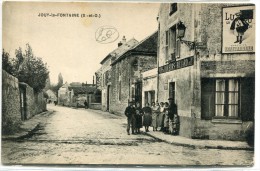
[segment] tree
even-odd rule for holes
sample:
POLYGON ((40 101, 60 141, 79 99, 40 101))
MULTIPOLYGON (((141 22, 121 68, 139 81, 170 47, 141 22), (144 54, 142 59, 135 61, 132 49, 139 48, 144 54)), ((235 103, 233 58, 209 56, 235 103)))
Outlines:
POLYGON ((58 85, 57 83, 58 90, 63 84, 63 78, 61 73, 59 73, 58 78, 58 85))
POLYGON ((31 46, 27 43, 26 48, 24 55, 21 48, 17 49, 15 53, 16 54, 16 58, 15 58, 13 63, 14 69, 14 74, 18 79, 20 82, 24 82, 26 83, 33 88, 36 93, 39 92, 44 89, 46 81, 49 75, 49 72, 46 63, 43 63, 42 59, 34 56, 31 46))
POLYGON ((3 69, 7 72, 12 75, 14 75, 14 71, 12 63, 10 60, 10 56, 9 53, 4 51, 4 50, 3 48, 2 57, 2 69, 3 69))
POLYGON ((16 75, 18 75, 19 68, 24 61, 24 56, 22 52, 22 48, 20 46, 19 48, 15 50, 15 59, 13 59, 12 63, 13 61, 13 66, 15 74, 16 75))
POLYGON ((63 78, 61 73, 59 73, 58 78, 58 83, 54 85, 51 85, 50 88, 54 93, 55 91, 55 93, 58 97, 58 91, 61 86, 62 88, 63 82, 63 78))

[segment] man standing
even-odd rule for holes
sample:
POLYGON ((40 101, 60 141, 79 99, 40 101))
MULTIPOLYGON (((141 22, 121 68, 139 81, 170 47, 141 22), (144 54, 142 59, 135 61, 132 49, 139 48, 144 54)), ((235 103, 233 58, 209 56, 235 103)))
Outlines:
POLYGON ((86 100, 85 101, 84 103, 85 109, 88 109, 88 104, 86 100))
POLYGON ((130 132, 130 127, 131 125, 132 133, 133 134, 135 134, 135 129, 136 119, 135 114, 136 116, 136 111, 133 105, 133 102, 129 102, 129 106, 125 109, 125 114, 127 118, 127 131, 128 135, 130 135, 129 130, 130 132))

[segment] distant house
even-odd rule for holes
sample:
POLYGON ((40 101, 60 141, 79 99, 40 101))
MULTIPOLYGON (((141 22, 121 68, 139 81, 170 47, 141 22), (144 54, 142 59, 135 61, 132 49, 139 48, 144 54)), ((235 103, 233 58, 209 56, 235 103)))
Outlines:
POLYGON ((100 103, 100 91, 98 91, 95 84, 90 84, 84 83, 74 82, 70 84, 66 83, 59 89, 58 94, 58 103, 59 105, 75 107, 84 107, 84 103, 86 100, 89 106, 93 103, 100 103))
POLYGON ((57 101, 57 97, 56 94, 51 90, 49 88, 46 92, 48 96, 47 103, 54 103, 54 101, 57 101))
POLYGON ((71 98, 70 106, 79 107, 84 107, 84 103, 86 100, 88 104, 89 104, 96 101, 95 97, 96 87, 92 85, 91 86, 71 87, 73 86, 68 87, 68 89, 70 93, 70 100, 71 98))
POLYGON ((68 88, 69 86, 70 85, 66 82, 63 86, 59 88, 58 93, 58 104, 60 105, 64 105, 62 106, 66 105, 69 105, 71 100, 71 95, 68 88))
POLYGON ((81 87, 84 83, 77 82, 73 82, 69 84, 69 86, 74 87, 81 87))

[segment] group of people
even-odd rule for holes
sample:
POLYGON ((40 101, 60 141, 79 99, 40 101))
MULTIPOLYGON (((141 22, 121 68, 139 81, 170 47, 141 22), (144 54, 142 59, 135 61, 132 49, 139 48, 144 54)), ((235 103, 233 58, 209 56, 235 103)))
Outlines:
POLYGON ((137 101, 136 106, 134 102, 129 102, 129 106, 125 109, 125 114, 127 118, 127 134, 130 135, 130 129, 131 127, 132 134, 140 134, 140 128, 145 127, 145 131, 149 133, 149 126, 153 127, 153 131, 161 131, 165 133, 165 134, 169 134, 178 135, 179 133, 180 124, 179 117, 177 113, 177 106, 172 98, 169 98, 169 103, 167 102, 155 103, 154 101, 151 105, 148 103, 145 104, 145 107, 141 108, 139 103, 137 101))

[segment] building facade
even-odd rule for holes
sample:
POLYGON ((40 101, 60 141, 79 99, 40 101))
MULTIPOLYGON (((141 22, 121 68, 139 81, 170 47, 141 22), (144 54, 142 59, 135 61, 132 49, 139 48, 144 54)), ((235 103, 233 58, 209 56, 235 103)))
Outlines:
POLYGON ((154 102, 156 102, 157 98, 157 86, 158 88, 157 79, 158 78, 157 75, 158 71, 157 66, 156 68, 146 71, 142 73, 142 106, 144 106, 148 103, 150 105, 154 102))
POLYGON ((169 97, 173 98, 178 107, 178 113, 180 117, 180 135, 191 138, 212 139, 243 140, 246 135, 246 130, 254 121, 255 70, 255 56, 254 52, 255 42, 255 9, 253 5, 223 4, 198 4, 178 3, 166 4, 161 5, 158 18, 159 28, 158 79, 158 102, 167 102, 169 97), (236 25, 239 20, 243 27, 239 28, 236 25))
POLYGON ((142 72, 152 69, 157 67, 157 44, 158 32, 155 32, 139 43, 130 49, 114 60, 112 61, 111 68, 111 88, 110 107, 109 111, 116 114, 123 114, 125 109, 128 105, 128 101, 133 101, 138 102, 142 105, 142 72))
POLYGON ((69 85, 66 81, 66 83, 62 85, 63 86, 59 88, 58 93, 58 104, 61 105, 65 106, 66 105, 68 106, 72 100, 71 97, 71 92, 69 90, 69 85))
POLYGON ((56 95, 52 90, 48 89, 46 92, 48 96, 47 103, 55 103, 53 102, 57 101, 57 96, 56 95))
POLYGON ((60 105, 74 107, 84 107, 84 103, 86 100, 89 106, 93 103, 95 103, 97 106, 97 103, 100 103, 100 98, 95 84, 87 84, 75 82, 69 84, 66 82, 58 91, 58 104, 60 105))
POLYGON ((111 67, 112 61, 116 60, 116 59, 128 50, 138 44, 138 41, 133 38, 128 41, 127 42, 125 37, 123 37, 121 41, 118 44, 118 48, 117 48, 108 54, 100 63, 102 65, 100 69, 96 72, 96 77, 99 82, 98 87, 101 91, 102 93, 101 97, 102 109, 104 111, 110 111, 110 107, 111 89, 111 67))

